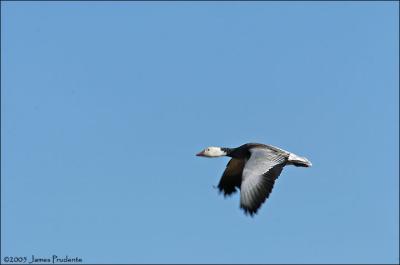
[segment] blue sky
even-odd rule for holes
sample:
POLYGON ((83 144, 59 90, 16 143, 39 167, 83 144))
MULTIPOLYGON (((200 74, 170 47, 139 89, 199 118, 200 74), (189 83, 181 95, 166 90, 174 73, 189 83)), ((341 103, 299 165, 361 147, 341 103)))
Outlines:
POLYGON ((398 2, 103 2, 1 2, 1 248, 2 256, 79 256, 88 263, 399 263, 399 113, 399 53, 398 2), (238 194, 226 200, 212 187, 218 183, 228 159, 200 159, 194 154, 207 146, 235 147, 247 142, 259 142, 275 145, 308 158, 314 163, 312 168, 285 167, 268 201, 254 218, 246 217, 239 208, 238 194))

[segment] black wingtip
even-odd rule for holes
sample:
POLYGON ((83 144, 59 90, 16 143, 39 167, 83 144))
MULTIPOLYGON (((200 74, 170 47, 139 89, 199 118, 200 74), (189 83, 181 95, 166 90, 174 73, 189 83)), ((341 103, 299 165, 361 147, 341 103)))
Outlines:
POLYGON ((228 192, 224 190, 219 190, 219 194, 221 194, 225 197, 224 198, 228 197, 233 194, 237 192, 236 191, 228 192))
POLYGON ((240 208, 243 210, 245 215, 247 216, 254 217, 254 215, 256 215, 258 211, 258 209, 254 209, 246 208, 245 207, 241 205, 240 208))
POLYGON ((237 192, 237 189, 235 188, 231 189, 227 189, 227 188, 220 185, 216 186, 218 187, 214 186, 213 187, 218 189, 218 193, 223 195, 225 197, 229 196, 237 192))

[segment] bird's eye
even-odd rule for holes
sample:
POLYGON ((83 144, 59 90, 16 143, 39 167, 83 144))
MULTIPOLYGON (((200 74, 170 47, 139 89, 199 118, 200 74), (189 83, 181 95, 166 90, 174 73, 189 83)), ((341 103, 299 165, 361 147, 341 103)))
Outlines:
POLYGON ((207 147, 207 151, 210 151, 209 147, 208 149, 207 147))

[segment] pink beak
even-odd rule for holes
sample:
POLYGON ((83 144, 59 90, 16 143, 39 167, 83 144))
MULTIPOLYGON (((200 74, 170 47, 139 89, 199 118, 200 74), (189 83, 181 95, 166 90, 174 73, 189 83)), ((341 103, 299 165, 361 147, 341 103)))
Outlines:
POLYGON ((197 153, 196 156, 204 156, 204 151, 200 151, 202 152, 197 153))

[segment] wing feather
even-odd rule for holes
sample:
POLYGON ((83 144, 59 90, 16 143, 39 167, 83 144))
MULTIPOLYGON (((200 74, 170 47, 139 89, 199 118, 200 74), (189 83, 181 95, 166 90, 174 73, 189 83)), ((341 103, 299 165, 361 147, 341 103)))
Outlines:
POLYGON ((225 197, 226 196, 231 195, 237 191, 236 187, 237 188, 240 188, 242 177, 242 172, 244 167, 245 161, 242 159, 232 158, 228 163, 224 172, 219 182, 218 187, 219 191, 223 193, 225 197))
POLYGON ((271 193, 276 179, 280 174, 287 161, 287 153, 280 151, 282 150, 271 149, 267 147, 259 147, 250 149, 251 156, 243 168, 242 178, 242 182, 240 187, 241 191, 240 206, 246 214, 254 215, 271 193))

